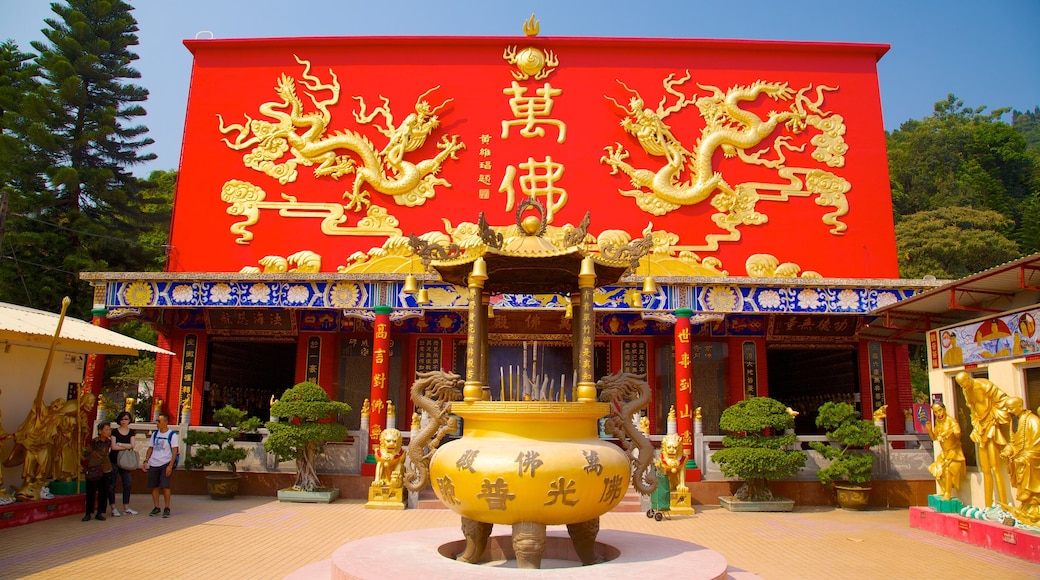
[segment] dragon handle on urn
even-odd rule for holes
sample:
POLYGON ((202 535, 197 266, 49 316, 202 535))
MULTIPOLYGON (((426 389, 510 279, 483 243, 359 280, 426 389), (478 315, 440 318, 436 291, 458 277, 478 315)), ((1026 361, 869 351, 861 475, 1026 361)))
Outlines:
POLYGON ((440 370, 427 372, 417 373, 417 379, 412 385, 411 394, 414 405, 428 414, 428 422, 411 440, 408 446, 407 455, 410 465, 407 469, 403 484, 411 491, 418 492, 428 485, 430 458, 444 437, 453 430, 451 426, 451 402, 463 399, 463 379, 457 374, 440 370))
POLYGON ((617 438, 628 453, 633 466, 633 485, 637 491, 648 496, 656 489, 657 481, 650 469, 654 453, 654 449, 649 439, 639 431, 631 419, 648 405, 651 395, 651 390, 645 379, 645 375, 622 372, 602 377, 597 383, 600 400, 610 404, 610 415, 604 425, 604 430, 617 438))

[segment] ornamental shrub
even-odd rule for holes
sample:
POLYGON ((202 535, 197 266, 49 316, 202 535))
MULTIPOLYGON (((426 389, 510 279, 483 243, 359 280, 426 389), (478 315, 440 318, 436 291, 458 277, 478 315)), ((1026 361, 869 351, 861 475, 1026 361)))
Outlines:
POLYGON ((235 447, 233 442, 241 433, 255 431, 260 425, 260 419, 254 417, 246 418, 247 412, 231 406, 227 406, 214 412, 214 420, 221 426, 215 431, 189 430, 185 437, 185 443, 191 446, 191 456, 185 459, 185 466, 189 469, 197 469, 213 464, 223 464, 233 473, 237 473, 237 462, 245 459, 248 453, 246 449, 235 447))
POLYGON ((297 474, 293 490, 313 491, 322 488, 315 470, 315 457, 324 452, 324 444, 329 441, 341 441, 347 436, 347 428, 335 421, 337 417, 352 410, 349 404, 331 400, 323 388, 312 382, 302 382, 286 390, 281 397, 271 408, 271 415, 280 419, 276 422, 268 422, 266 426, 270 433, 264 444, 265 450, 276 455, 279 460, 296 459, 297 474))
POLYGON ((826 436, 837 446, 818 442, 810 442, 810 446, 825 458, 831 460, 831 464, 817 472, 819 480, 826 485, 831 485, 835 480, 848 482, 854 486, 863 486, 872 479, 872 470, 875 457, 868 449, 883 442, 882 430, 870 421, 862 419, 860 413, 850 404, 843 402, 826 402, 819 409, 815 425, 827 429, 826 436))
POLYGON ((804 451, 786 449, 798 442, 795 434, 785 434, 784 430, 794 428, 794 418, 783 403, 767 397, 756 397, 741 401, 725 409, 721 415, 720 428, 728 433, 723 439, 724 449, 715 452, 712 456, 724 475, 745 481, 735 494, 738 499, 746 501, 770 501, 776 499, 766 483, 771 480, 783 479, 794 475, 805 464, 807 457, 804 451))

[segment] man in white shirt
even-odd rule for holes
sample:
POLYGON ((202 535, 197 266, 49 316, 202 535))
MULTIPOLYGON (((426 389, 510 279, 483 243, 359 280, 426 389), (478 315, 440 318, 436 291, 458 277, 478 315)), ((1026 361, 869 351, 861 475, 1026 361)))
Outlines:
POLYGON ((157 430, 150 436, 148 449, 141 469, 147 471, 147 484, 151 491, 154 506, 149 515, 156 516, 160 514, 165 518, 170 517, 170 503, 171 499, 170 480, 179 451, 179 443, 176 431, 169 428, 169 416, 163 412, 158 415, 157 430), (159 492, 162 488, 164 499, 164 508, 160 512, 159 501, 159 492))

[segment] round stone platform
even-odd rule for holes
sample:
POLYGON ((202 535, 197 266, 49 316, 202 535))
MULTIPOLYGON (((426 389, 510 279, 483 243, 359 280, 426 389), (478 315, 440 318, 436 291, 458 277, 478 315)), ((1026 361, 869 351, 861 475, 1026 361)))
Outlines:
POLYGON ((396 533, 366 538, 343 545, 334 552, 331 560, 316 563, 300 569, 286 577, 291 579, 322 577, 340 579, 380 580, 390 577, 417 577, 485 580, 491 573, 497 578, 546 578, 555 579, 588 578, 629 580, 638 576, 679 577, 692 580, 730 578, 754 580, 757 576, 731 568, 719 553, 699 545, 665 537, 613 530, 601 530, 597 538, 597 553, 611 560, 591 567, 583 567, 574 552, 566 530, 550 530, 547 534, 546 548, 540 570, 519 570, 512 556, 510 527, 495 525, 483 564, 460 563, 440 553, 460 550, 465 541, 459 528, 437 528, 396 533))

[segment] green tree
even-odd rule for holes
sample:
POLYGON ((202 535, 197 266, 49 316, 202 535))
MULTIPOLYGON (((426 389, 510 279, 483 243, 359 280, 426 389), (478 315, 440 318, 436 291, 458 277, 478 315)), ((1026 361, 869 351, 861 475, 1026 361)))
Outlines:
MULTIPOLYGON (((28 211, 30 205, 45 189, 44 170, 48 164, 47 158, 31 145, 29 134, 40 130, 39 123, 34 123, 29 96, 48 90, 37 81, 38 70, 30 54, 22 52, 13 41, 0 42, 0 300, 33 306, 45 306, 32 302, 33 290, 40 287, 41 266, 29 262, 34 257, 28 250, 28 239, 35 235, 33 225, 19 220, 19 216, 28 211)), ((52 309, 57 309, 62 295, 58 295, 56 300, 45 305, 52 309)))
POLYGON ((143 219, 142 223, 143 229, 136 241, 148 250, 149 262, 144 265, 143 271, 162 271, 166 265, 168 243, 174 197, 178 175, 176 171, 153 171, 144 184, 142 206, 143 219))
POLYGON ((32 55, 20 51, 16 43, 10 40, 0 43, 0 161, 0 189, 9 196, 41 188, 43 183, 41 178, 43 166, 36 159, 26 139, 31 123, 26 110, 26 97, 41 88, 37 78, 37 68, 32 61, 32 55))
POLYGON ((293 486, 295 490, 313 491, 322 488, 316 472, 315 457, 324 451, 325 442, 342 440, 347 434, 347 428, 335 421, 338 415, 350 412, 352 408, 348 404, 331 400, 322 387, 312 382, 301 382, 286 390, 278 401, 271 407, 270 414, 280 419, 276 422, 267 422, 266 426, 270 433, 264 444, 265 450, 276 455, 279 460, 295 459, 297 466, 296 480, 293 486))
POLYGON ((248 449, 235 447, 234 440, 244 433, 255 431, 261 424, 260 418, 247 417, 248 413, 228 405, 214 412, 214 419, 219 426, 215 431, 189 430, 183 441, 191 447, 191 455, 185 459, 185 467, 189 469, 197 469, 215 464, 223 464, 231 473, 237 473, 237 463, 248 456, 248 449))
POLYGON ((65 294, 73 299, 72 315, 85 318, 91 307, 91 288, 79 279, 80 271, 145 270, 161 259, 162 249, 136 242, 150 224, 148 207, 156 202, 144 194, 145 186, 129 172, 133 166, 155 157, 141 151, 152 143, 139 119, 145 115, 146 90, 130 82, 141 75, 129 65, 138 58, 130 49, 138 43, 136 20, 131 16, 132 6, 120 0, 72 0, 51 5, 56 18, 45 19, 44 42, 32 42, 40 87, 26 95, 21 106, 28 120, 24 132, 35 160, 45 163, 43 188, 21 187, 22 203, 10 211, 9 230, 17 234, 4 252, 21 266, 4 274, 21 276, 25 295, 18 302, 49 309, 65 294))
MULTIPOLYGON (((999 228, 1004 237, 1020 243, 1025 251, 1040 249, 1033 245, 1040 223, 1027 216, 1040 185, 1038 156, 1031 152, 1022 130, 1017 130, 1002 119, 1010 109, 998 109, 988 112, 985 107, 969 108, 952 94, 936 103, 934 114, 921 120, 910 120, 887 136, 890 175, 896 221, 919 212, 951 207, 959 207, 995 211, 1011 219, 1008 224, 999 228)), ((970 271, 978 271, 978 264, 972 264, 970 271)), ((900 241, 900 246, 911 246, 905 241, 900 241)))
POLYGON ((872 478, 872 470, 875 456, 865 450, 882 443, 883 439, 881 428, 869 421, 863 419, 853 406, 844 402, 826 402, 819 409, 816 421, 817 426, 827 429, 826 437, 838 445, 834 446, 816 441, 809 442, 809 446, 831 462, 829 465, 816 471, 819 481, 826 485, 831 485, 835 480, 847 482, 853 486, 865 486, 872 478))
POLYGON ((1036 106, 1032 111, 1018 112, 1020 111, 1012 111, 1012 125, 1015 130, 1023 136, 1030 150, 1036 153, 1040 153, 1040 106, 1036 106))
POLYGON ((794 418, 783 403, 767 397, 754 397, 737 403, 725 409, 720 417, 720 427, 728 433, 723 439, 724 449, 715 452, 711 459, 717 463, 725 476, 742 479, 744 483, 736 492, 736 498, 746 501, 771 501, 776 499, 767 485, 767 481, 787 478, 797 473, 807 460, 805 452, 788 449, 797 443, 797 435, 784 433, 784 429, 794 429, 794 418))
POLYGON ((956 279, 1016 258, 1020 255, 1018 245, 1005 234, 1012 228, 1012 221, 996 211, 974 209, 966 207, 944 207, 937 209, 917 212, 899 219, 895 228, 900 267, 900 275, 905 278, 921 278, 929 274, 941 279, 956 279))
MULTIPOLYGON (((1022 222, 1024 226, 1019 233, 1017 240, 1023 253, 1031 253, 1040 251, 1040 191, 1033 193, 1022 205, 1022 222)), ((1040 161, 1037 166, 1040 171, 1040 161)))

